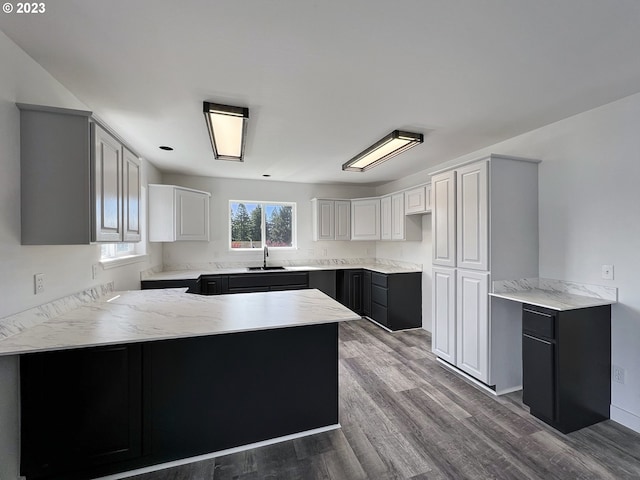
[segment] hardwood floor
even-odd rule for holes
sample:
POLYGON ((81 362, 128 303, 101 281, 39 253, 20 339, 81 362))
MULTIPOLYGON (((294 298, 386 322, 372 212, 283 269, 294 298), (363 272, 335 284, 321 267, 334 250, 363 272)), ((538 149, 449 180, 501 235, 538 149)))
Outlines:
POLYGON ((189 465, 133 477, 137 480, 235 479, 240 480, 269 479, 331 479, 335 480, 388 479, 436 480, 443 479, 640 479, 640 435, 609 420, 568 435, 561 434, 531 416, 521 402, 520 392, 499 397, 490 396, 437 364, 430 348, 430 336, 424 329, 391 334, 363 320, 340 325, 340 415, 341 429, 189 465))

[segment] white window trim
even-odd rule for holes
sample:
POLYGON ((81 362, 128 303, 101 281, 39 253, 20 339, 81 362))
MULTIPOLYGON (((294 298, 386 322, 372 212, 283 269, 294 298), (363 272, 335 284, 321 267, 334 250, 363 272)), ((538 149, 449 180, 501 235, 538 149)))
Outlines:
MULTIPOLYGON (((228 203, 228 207, 227 211, 229 212, 227 220, 228 235, 227 248, 229 252, 253 252, 262 250, 263 247, 257 248, 231 248, 232 240, 231 215, 231 203, 242 203, 246 204, 251 203, 260 204, 261 208, 265 205, 280 205, 292 207, 292 242, 293 246, 289 247, 275 247, 268 246, 269 250, 280 251, 293 251, 298 250, 297 237, 297 202, 272 201, 252 200, 235 200, 231 199, 228 203)), ((263 224, 263 231, 266 236, 266 220, 263 224)), ((262 209, 263 219, 265 221, 265 209, 262 209)), ((264 241, 266 242, 266 237, 264 241)))
POLYGON ((101 259, 99 263, 104 270, 122 266, 136 263, 143 262, 147 260, 149 256, 148 254, 135 254, 126 256, 110 258, 111 259, 101 259))

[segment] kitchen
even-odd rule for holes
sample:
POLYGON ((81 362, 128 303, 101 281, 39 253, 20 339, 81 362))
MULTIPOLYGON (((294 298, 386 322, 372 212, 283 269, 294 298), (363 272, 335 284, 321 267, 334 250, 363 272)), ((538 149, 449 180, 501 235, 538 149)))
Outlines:
MULTIPOLYGON (((422 101, 438 87, 419 78, 429 72, 409 70, 415 95, 401 101, 384 90, 382 81, 365 84, 362 92, 347 91, 359 102, 385 95, 381 102, 355 103, 345 121, 360 125, 359 139, 344 144, 349 125, 339 123, 323 106, 323 94, 309 95, 315 74, 323 80, 318 88, 333 89, 339 104, 348 102, 343 83, 330 69, 362 79, 337 52, 343 36, 315 52, 328 68, 315 68, 304 55, 297 59, 299 71, 282 64, 282 76, 303 76, 297 91, 288 85, 299 106, 298 116, 322 118, 290 143, 307 142, 309 152, 323 151, 327 159, 308 164, 275 157, 270 164, 257 164, 258 135, 279 137, 281 130, 266 130, 267 105, 255 105, 250 118, 245 164, 214 161, 200 109, 209 96, 254 106, 245 92, 256 92, 276 69, 243 76, 240 86, 198 92, 189 121, 195 138, 189 139, 203 154, 194 159, 211 170, 205 176, 158 166, 187 160, 181 152, 191 147, 174 144, 175 152, 161 152, 158 145, 172 144, 172 131, 182 128, 173 117, 156 123, 148 118, 164 116, 159 106, 150 114, 128 110, 133 101, 149 104, 167 102, 181 79, 172 66, 157 62, 150 39, 160 34, 151 27, 175 15, 175 29, 188 28, 188 21, 165 5, 147 13, 159 22, 143 22, 143 5, 124 20, 123 32, 135 31, 137 22, 145 26, 137 48, 148 53, 137 57, 146 70, 128 69, 125 73, 146 78, 170 76, 164 88, 141 99, 124 87, 117 98, 109 96, 107 85, 99 92, 85 91, 95 73, 86 55, 83 68, 64 55, 53 39, 82 44, 64 36, 64 29, 80 28, 69 10, 75 8, 92 18, 112 18, 133 7, 111 1, 108 6, 65 5, 68 10, 48 4, 49 12, 35 19, 4 14, 0 20, 2 71, 0 196, 3 205, 0 223, 1 318, 113 281, 118 291, 140 289, 140 273, 163 266, 262 262, 262 252, 230 252, 228 248, 228 203, 231 199, 297 203, 298 249, 290 252, 271 249, 269 263, 327 261, 334 259, 381 259, 422 265, 422 319, 425 330, 431 331, 432 214, 421 215, 422 241, 313 242, 311 198, 359 198, 381 196, 429 182, 433 172, 495 153, 542 160, 538 167, 539 277, 618 287, 618 303, 611 308, 611 363, 623 369, 622 381, 611 382, 611 419, 633 430, 640 431, 639 330, 640 298, 632 275, 640 266, 632 241, 640 235, 635 180, 640 172, 637 133, 640 122, 640 97, 637 93, 637 8, 618 1, 616 7, 570 2, 538 9, 519 4, 520 12, 501 12, 499 7, 472 10, 483 22, 472 22, 462 11, 446 10, 442 27, 425 12, 412 22, 427 22, 435 37, 420 39, 419 53, 429 45, 448 45, 442 38, 469 44, 482 38, 485 53, 493 48, 511 62, 528 62, 519 74, 504 66, 499 55, 462 56, 455 41, 446 53, 473 73, 465 86, 453 83, 447 98, 453 105, 458 101, 475 126, 459 130, 454 149, 444 150, 440 130, 446 138, 449 120, 424 118, 415 113, 437 107, 422 101), (140 262, 113 267, 100 259, 99 245, 21 246, 20 153, 20 114, 16 102, 94 111, 144 156, 142 185, 165 183, 211 192, 211 241, 166 244, 143 241, 146 251, 140 262), (425 132, 424 144, 364 174, 340 171, 341 164, 391 129, 407 126, 413 122, 425 132), (509 117, 509 104, 528 96, 531 88, 539 93, 536 107, 509 117), (491 78, 506 100, 483 104, 490 71, 500 72, 491 78), (533 84, 517 87, 546 62, 556 68, 533 84), (389 120, 370 122, 366 117, 380 118, 382 105, 403 102, 389 120), (496 49, 507 26, 514 39, 513 48, 496 49), (33 275, 45 273, 44 293, 33 294, 33 275), (486 116, 505 117, 488 131, 478 127, 486 116), (529 44, 541 34, 534 25, 544 25, 549 40, 540 39, 539 51, 529 44), (150 124, 143 131, 161 130, 147 137, 138 133, 135 116, 150 124), (615 265, 614 280, 602 280, 601 265, 615 265), (341 180, 312 181, 311 173, 322 179, 325 171, 341 180), (572 96, 579 80, 586 82, 578 100, 572 96), (565 38, 562 33, 569 23, 576 28, 565 38), (607 31, 606 41, 598 32, 607 31)), ((11 395, 0 399, 0 450, 17 459, 15 436, 18 428, 17 399, 11 395)), ((263 34, 272 37, 280 52, 296 51, 287 41, 296 38, 284 21, 263 34)), ((16 361, 3 356, 0 360, 0 377, 3 385, 15 384, 16 361)), ((359 69, 376 59, 374 48, 365 49, 360 40, 351 39, 363 51, 359 69)), ((102 29, 96 29, 95 43, 124 47, 102 29)), ((15 466, 0 461, 0 478, 16 478, 15 466)), ((179 62, 181 53, 164 44, 163 60, 179 62)), ((264 11, 254 7, 273 23, 280 10, 264 11)), ((310 21, 306 20, 293 30, 300 37, 310 21)), ((239 18, 249 21, 245 14, 226 5, 239 18)), ((225 74, 202 85, 226 81, 225 74)), ((358 15, 349 9, 347 18, 355 20, 358 15)), ((386 38, 383 34, 376 40, 380 47, 386 38)), ((385 17, 375 8, 378 23, 385 17)), ((324 40, 323 31, 314 34, 324 40)))

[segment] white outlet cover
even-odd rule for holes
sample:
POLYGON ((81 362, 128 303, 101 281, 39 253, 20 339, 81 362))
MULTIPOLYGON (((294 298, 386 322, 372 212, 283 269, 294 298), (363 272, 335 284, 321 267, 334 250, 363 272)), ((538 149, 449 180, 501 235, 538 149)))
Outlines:
POLYGON ((602 265, 602 279, 609 280, 613 280, 614 278, 614 266, 612 265, 602 265))

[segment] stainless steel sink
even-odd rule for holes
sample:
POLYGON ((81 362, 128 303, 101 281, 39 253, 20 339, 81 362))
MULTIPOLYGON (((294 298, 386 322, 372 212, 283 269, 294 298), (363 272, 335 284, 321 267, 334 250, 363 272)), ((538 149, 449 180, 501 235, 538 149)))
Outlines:
POLYGON ((285 270, 285 267, 281 266, 269 266, 263 267, 265 266, 260 266, 258 267, 247 267, 248 272, 249 271, 259 271, 278 270, 285 270))

